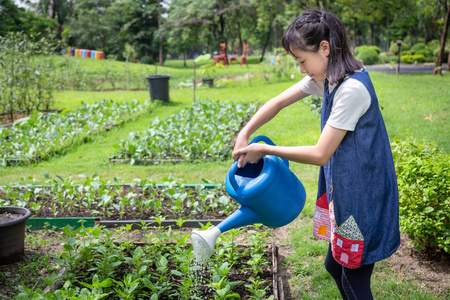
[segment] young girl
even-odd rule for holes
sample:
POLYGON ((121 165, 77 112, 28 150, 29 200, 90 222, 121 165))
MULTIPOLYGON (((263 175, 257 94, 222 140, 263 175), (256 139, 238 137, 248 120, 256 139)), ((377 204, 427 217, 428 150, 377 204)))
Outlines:
POLYGON ((320 166, 318 194, 314 219, 314 236, 330 242, 325 267, 335 280, 343 299, 373 299, 370 287, 370 280, 375 262, 385 259, 394 253, 400 244, 397 183, 390 145, 373 85, 366 69, 352 55, 348 47, 344 27, 338 18, 324 11, 307 10, 289 26, 282 39, 283 46, 300 65, 301 73, 308 74, 301 81, 267 102, 254 116, 238 135, 233 155, 233 159, 239 159, 238 166, 242 167, 247 163, 256 163, 263 155, 275 155, 292 161, 320 166), (311 94, 323 97, 321 120, 322 133, 316 145, 292 147, 274 146, 256 143, 248 145, 248 139, 257 129, 277 115, 280 110, 311 94))

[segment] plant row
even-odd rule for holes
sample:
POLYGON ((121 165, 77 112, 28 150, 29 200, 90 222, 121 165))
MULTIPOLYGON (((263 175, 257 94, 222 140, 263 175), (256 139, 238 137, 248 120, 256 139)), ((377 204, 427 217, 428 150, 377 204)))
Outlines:
POLYGON ((29 117, 18 120, 11 127, 0 127, 0 162, 3 167, 7 166, 9 160, 25 160, 29 163, 40 160, 46 159, 54 155, 65 151, 72 146, 87 141, 92 136, 131 119, 149 109, 151 106, 148 102, 141 104, 135 100, 128 102, 116 103, 112 101, 103 100, 90 104, 84 104, 74 112, 67 110, 62 111, 60 114, 43 114, 34 110, 29 117))
POLYGON ((13 299, 149 299, 153 300, 160 299, 271 299, 272 277, 270 266, 270 256, 267 250, 266 239, 267 232, 256 230, 250 230, 250 246, 239 247, 233 239, 244 230, 233 229, 218 238, 215 255, 207 262, 196 261, 191 244, 187 244, 189 233, 169 230, 165 232, 158 230, 154 233, 147 228, 143 228, 143 238, 139 240, 139 245, 130 239, 125 240, 118 238, 129 233, 126 228, 120 228, 117 233, 96 226, 92 228, 81 227, 76 230, 67 227, 63 230, 66 239, 62 253, 53 261, 68 271, 61 277, 55 273, 44 279, 45 283, 51 285, 59 278, 62 287, 44 294, 41 288, 20 284, 18 295, 13 299))
POLYGON ((202 101, 197 100, 190 108, 165 119, 156 118, 150 126, 144 132, 131 132, 127 140, 122 139, 116 147, 117 151, 113 158, 120 159, 130 159, 131 165, 140 160, 165 159, 183 159, 188 160, 203 159, 219 159, 225 156, 230 147, 230 143, 245 121, 249 119, 257 110, 257 103, 247 104, 239 104, 235 102, 223 102, 206 100, 202 101))
POLYGON ((213 188, 208 188, 200 184, 193 187, 188 187, 170 177, 161 185, 157 185, 150 180, 137 179, 134 183, 127 185, 120 185, 116 181, 112 183, 104 180, 100 176, 86 177, 83 183, 78 184, 70 178, 64 180, 58 176, 56 180, 45 174, 48 178, 47 183, 52 185, 45 186, 29 184, 25 186, 9 185, 0 187, 0 206, 17 206, 29 208, 36 217, 98 217, 102 219, 119 220, 125 219, 133 220, 157 218, 162 219, 166 218, 178 220, 182 223, 188 219, 216 219, 225 218, 238 208, 237 203, 230 198, 222 186, 217 186, 213 188))

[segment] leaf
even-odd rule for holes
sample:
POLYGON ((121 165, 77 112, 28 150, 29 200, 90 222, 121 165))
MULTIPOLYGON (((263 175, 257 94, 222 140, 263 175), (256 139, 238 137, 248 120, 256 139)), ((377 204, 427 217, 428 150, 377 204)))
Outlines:
POLYGON ((426 207, 424 210, 425 213, 429 213, 435 210, 434 209, 433 207, 426 207))
POLYGON ((183 275, 180 271, 176 270, 171 270, 171 273, 177 276, 178 276, 182 277, 183 275))

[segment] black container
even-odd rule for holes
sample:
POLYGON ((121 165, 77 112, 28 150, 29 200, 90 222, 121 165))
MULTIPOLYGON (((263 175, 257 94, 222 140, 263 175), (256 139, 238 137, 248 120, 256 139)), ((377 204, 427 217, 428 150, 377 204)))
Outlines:
POLYGON ((146 77, 149 83, 150 96, 152 100, 160 100, 164 102, 169 102, 169 83, 170 75, 154 75, 146 77))
POLYGON ((25 223, 27 219, 31 216, 31 212, 25 208, 10 206, 6 207, 0 207, 0 214, 5 213, 13 213, 23 215, 16 219, 2 223, 0 223, 0 265, 4 265, 12 263, 16 261, 23 255, 24 251, 25 229, 25 223))
POLYGON ((213 87, 214 79, 215 78, 202 78, 202 82, 204 86, 206 86, 213 87))

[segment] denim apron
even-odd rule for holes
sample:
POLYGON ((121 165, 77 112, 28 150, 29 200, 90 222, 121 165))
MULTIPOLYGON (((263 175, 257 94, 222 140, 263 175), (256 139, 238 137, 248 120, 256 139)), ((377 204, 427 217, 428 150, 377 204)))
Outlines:
POLYGON ((314 217, 314 226, 313 233, 315 237, 326 240, 330 242, 334 259, 343 266, 350 268, 358 268, 363 265, 375 263, 388 257, 394 253, 400 244, 399 219, 399 207, 396 175, 389 141, 376 94, 367 70, 347 76, 330 94, 327 79, 325 85, 321 119, 321 128, 323 129, 330 115, 335 94, 341 84, 350 78, 356 79, 365 85, 371 96, 371 103, 366 113, 359 119, 354 131, 347 131, 346 135, 327 164, 320 168, 318 192, 314 217))

